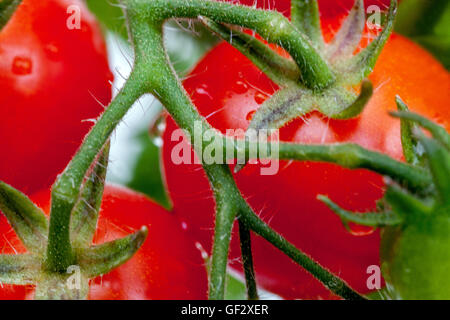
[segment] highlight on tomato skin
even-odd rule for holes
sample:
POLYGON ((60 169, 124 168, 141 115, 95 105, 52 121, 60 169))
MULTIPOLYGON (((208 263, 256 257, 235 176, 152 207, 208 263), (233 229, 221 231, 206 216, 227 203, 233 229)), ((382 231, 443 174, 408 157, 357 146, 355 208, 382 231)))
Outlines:
MULTIPOLYGON (((175 216, 145 196, 124 187, 107 184, 104 192, 94 244, 98 244, 124 237, 146 225, 149 230, 148 237, 142 246, 132 258, 124 264, 108 273, 90 281, 89 300, 203 300, 207 298, 207 276, 205 264, 200 252, 196 247, 194 242, 181 227, 180 223, 175 216)), ((3 218, 0 222, 0 252, 7 254, 25 253, 25 249, 7 222, 3 218)), ((0 289, 0 299, 33 299, 35 289, 31 286, 20 286, 4 285, 0 289)), ((50 207, 50 190, 45 190, 34 195, 30 198, 48 214, 50 207)))
POLYGON ((104 38, 96 19, 88 10, 82 0, 49 0, 43 1, 23 0, 9 21, 0 32, 0 114, 0 179, 29 194, 51 185, 75 153, 96 118, 100 115, 111 100, 111 87, 110 83, 113 79, 109 66, 104 38), (79 14, 79 21, 75 17, 71 18, 73 14, 79 14), (69 8, 77 9, 68 13, 69 8))
MULTIPOLYGON (((370 292, 367 286, 368 267, 372 265, 380 266, 379 249, 379 232, 369 228, 353 226, 349 233, 334 213, 315 198, 320 193, 338 201, 343 208, 362 212, 375 209, 376 201, 382 197, 385 186, 380 175, 364 170, 349 170, 330 164, 294 161, 281 163, 279 172, 273 176, 261 176, 258 165, 249 164, 235 176, 236 182, 244 197, 260 217, 283 236, 324 266, 347 281, 352 288, 362 293, 370 292)), ((412 109, 449 129, 450 110, 445 107, 450 100, 450 75, 427 51, 402 36, 394 34, 387 43, 370 78, 374 86, 374 95, 359 118, 348 120, 331 120, 315 112, 292 122, 280 130, 280 139, 287 142, 320 143, 353 142, 369 149, 379 151, 397 159, 403 159, 400 137, 400 124, 398 120, 390 117, 387 112, 396 110, 395 96, 400 95, 412 109)), ((247 129, 251 116, 264 100, 277 90, 277 86, 264 75, 247 59, 228 44, 221 43, 207 54, 198 64, 184 82, 184 86, 200 113, 211 125, 224 133, 226 129, 247 129)), ((190 232, 210 253, 214 224, 214 202, 206 176, 199 165, 174 165, 171 159, 172 148, 180 141, 171 141, 171 133, 178 128, 169 116, 164 139, 162 159, 167 187, 174 204, 174 210, 187 225, 190 232)), ((254 236, 252 245, 257 282, 264 288, 289 299, 335 298, 320 283, 260 237, 254 236)), ((232 239, 230 259, 232 267, 240 269, 240 252, 236 228, 232 239)))

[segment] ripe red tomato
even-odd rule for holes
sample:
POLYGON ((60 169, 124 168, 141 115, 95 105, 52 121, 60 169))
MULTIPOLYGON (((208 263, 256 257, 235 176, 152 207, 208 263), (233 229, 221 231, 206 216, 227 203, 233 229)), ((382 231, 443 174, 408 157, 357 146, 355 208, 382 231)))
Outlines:
POLYGON ((92 121, 85 121, 97 118, 103 110, 102 104, 107 105, 111 97, 111 87, 109 83, 112 78, 107 59, 105 45, 99 26, 81 0, 51 0, 43 1, 23 0, 9 22, 0 32, 0 179, 29 194, 47 187, 55 180, 56 176, 67 164, 81 143, 83 138, 92 125, 92 121), (79 29, 69 29, 68 25, 77 27, 76 13, 80 14, 79 29))
MULTIPOLYGON (((260 175, 260 165, 249 164, 234 177, 243 195, 258 215, 271 226, 299 248, 346 281, 359 292, 367 293, 367 268, 372 265, 379 265, 379 233, 367 228, 352 226, 351 232, 346 230, 338 217, 315 197, 319 194, 325 194, 345 208, 352 210, 363 211, 375 209, 375 201, 382 196, 384 186, 381 176, 365 170, 348 170, 332 164, 294 161, 280 163, 280 171, 275 175, 260 175)), ((287 142, 314 143, 352 142, 387 154, 397 159, 402 159, 399 122, 388 115, 388 110, 396 110, 395 95, 399 94, 413 110, 449 128, 450 77, 448 72, 427 52, 402 36, 393 35, 384 49, 370 78, 374 86, 374 95, 359 118, 348 120, 332 120, 315 112, 292 122, 280 130, 280 139, 287 142)), ((211 125, 224 133, 226 129, 246 129, 255 110, 271 95, 277 90, 276 84, 271 81, 247 59, 228 44, 222 43, 207 54, 185 80, 184 85, 200 113, 211 125)), ((164 137, 163 162, 166 181, 176 212, 187 225, 188 229, 210 253, 214 226, 214 201, 206 176, 199 165, 191 164, 174 165, 170 154, 179 140, 171 141, 171 134, 178 127, 169 116, 164 137)), ((334 298, 331 294, 315 279, 260 237, 253 236, 253 248, 257 282, 265 288, 286 298, 334 298)), ((238 239, 235 235, 232 240, 230 260, 233 267, 240 268, 238 239)))
MULTIPOLYGON (((322 19, 337 17, 341 16, 348 12, 352 7, 355 1, 356 0, 319 0, 319 8, 321 15, 322 19)), ((273 9, 278 11, 289 17, 291 8, 291 0, 227 0, 228 2, 239 3, 246 5, 253 5, 256 3, 257 8, 273 9)), ((390 0, 365 0, 364 3, 366 8, 372 5, 378 5, 382 10, 389 6, 390 0)))
MULTIPOLYGON (((144 244, 129 261, 107 274, 92 280, 90 284, 89 299, 93 300, 168 299, 207 299, 207 273, 201 254, 190 237, 186 235, 175 216, 144 196, 128 189, 108 184, 105 189, 94 243, 101 243, 123 237, 139 229, 144 225, 148 226, 149 230, 148 236, 144 244)), ((3 219, 0 223, 0 252, 8 254, 21 253, 26 251, 9 225, 3 219)), ((33 298, 34 287, 3 285, 0 289, 0 299, 29 299, 33 298)), ((48 213, 50 205, 50 195, 49 191, 39 193, 32 197, 36 204, 48 213)))

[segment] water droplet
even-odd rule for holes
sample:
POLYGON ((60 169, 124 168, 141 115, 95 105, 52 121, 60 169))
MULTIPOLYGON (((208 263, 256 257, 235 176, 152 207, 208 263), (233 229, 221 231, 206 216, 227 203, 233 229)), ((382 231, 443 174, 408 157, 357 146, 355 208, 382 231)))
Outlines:
POLYGON ((252 110, 254 111, 250 111, 246 116, 246 120, 248 121, 251 121, 253 117, 254 113, 255 115, 256 110, 252 110))
POLYGON ((240 80, 236 82, 234 87, 234 91, 239 94, 243 94, 243 93, 247 92, 248 89, 248 85, 243 81, 240 80))
POLYGON ((203 95, 207 95, 211 100, 212 98, 213 97, 209 94, 208 90, 208 86, 205 84, 204 84, 200 85, 200 86, 195 89, 197 90, 195 90, 197 94, 203 95))
POLYGON ((257 92, 254 97, 254 98, 256 102, 256 103, 261 104, 268 98, 265 94, 261 92, 257 92))
POLYGON ((12 71, 14 74, 21 75, 26 75, 31 73, 32 71, 32 62, 30 58, 22 57, 15 57, 13 61, 12 67, 12 71))
POLYGON ((375 232, 376 228, 373 227, 363 226, 350 222, 348 224, 348 230, 352 235, 357 236, 367 236, 375 232))
POLYGON ((155 146, 160 147, 162 147, 163 143, 163 139, 159 136, 155 137, 152 140, 155 146))
POLYGON ((53 60, 57 59, 59 55, 60 50, 58 46, 56 44, 52 43, 45 45, 45 50, 47 54, 48 57, 53 60))

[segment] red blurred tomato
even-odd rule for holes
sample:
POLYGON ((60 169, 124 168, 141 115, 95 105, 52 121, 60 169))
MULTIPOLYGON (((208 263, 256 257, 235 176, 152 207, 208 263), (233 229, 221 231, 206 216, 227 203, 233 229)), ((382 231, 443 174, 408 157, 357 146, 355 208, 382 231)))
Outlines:
POLYGON ((53 0, 41 1, 23 0, 9 22, 0 32, 0 179, 27 193, 31 193, 49 186, 75 153, 92 124, 89 120, 97 118, 103 110, 102 104, 106 105, 110 102, 112 77, 107 61, 105 45, 99 26, 81 0, 53 0))
MULTIPOLYGON (((105 188, 94 244, 98 244, 123 237, 140 229, 143 225, 148 226, 149 230, 148 236, 144 244, 130 260, 121 266, 102 276, 90 280, 89 300, 174 299, 207 299, 207 273, 200 251, 196 248, 192 239, 184 232, 175 216, 144 196, 123 187, 110 185, 105 188)), ((22 253, 26 251, 10 226, 2 219, 0 223, 0 252, 6 254, 22 253)), ((34 287, 3 285, 0 289, 0 299, 32 299, 34 294, 34 287)), ((39 193, 32 197, 36 204, 46 212, 50 210, 50 191, 39 193)))
MULTIPOLYGON (((319 7, 322 19, 332 18, 334 17, 341 16, 348 12, 352 7, 355 1, 356 0, 319 0, 319 7)), ((269 9, 273 9, 278 11, 289 17, 291 8, 291 0, 227 0, 227 2, 238 3, 246 5, 253 5, 256 3, 257 8, 269 9)), ((377 5, 383 10, 390 4, 390 0, 366 0, 364 1, 366 9, 367 8, 372 5, 377 5)))
MULTIPOLYGON (((382 197, 384 186, 381 176, 365 170, 348 170, 332 164, 294 161, 280 163, 280 171, 275 175, 260 175, 260 165, 249 164, 235 176, 238 187, 257 214, 273 228, 320 263, 345 280, 354 288, 363 293, 367 293, 367 268, 372 265, 379 265, 379 233, 367 228, 352 226, 350 232, 345 229, 338 217, 315 197, 319 194, 325 194, 345 208, 360 211, 373 210, 377 199, 382 197)), ((386 45, 370 78, 374 86, 374 95, 359 118, 348 120, 332 120, 315 112, 292 122, 280 130, 281 141, 304 143, 323 143, 352 142, 387 154, 397 159, 402 159, 399 121, 388 116, 388 110, 396 110, 395 95, 399 94, 413 110, 434 120, 449 128, 450 111, 447 106, 450 101, 450 75, 431 55, 404 37, 393 35, 386 45)), ((277 90, 276 84, 271 81, 247 59, 228 44, 222 43, 207 54, 200 62, 185 81, 184 86, 198 109, 211 125, 224 133, 226 129, 246 129, 254 112, 265 100, 277 90)), ((211 250, 214 222, 214 201, 206 176, 199 165, 175 165, 171 158, 171 152, 179 140, 172 141, 171 134, 178 127, 169 116, 164 137, 163 164, 168 189, 174 203, 175 211, 187 225, 188 229, 207 250, 211 250)), ((260 237, 254 236, 253 248, 257 281, 261 286, 286 298, 333 298, 332 294, 310 275, 260 237)), ((238 238, 233 236, 230 256, 233 267, 240 268, 238 238)))

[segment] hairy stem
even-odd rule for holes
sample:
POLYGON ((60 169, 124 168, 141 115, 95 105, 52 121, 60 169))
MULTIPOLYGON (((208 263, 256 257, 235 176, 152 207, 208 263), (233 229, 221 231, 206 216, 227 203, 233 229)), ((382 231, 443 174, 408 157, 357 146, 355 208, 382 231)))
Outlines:
POLYGON ((255 273, 253 263, 252 251, 251 246, 251 235, 250 231, 247 227, 243 222, 239 220, 239 233, 241 250, 242 260, 245 277, 247 291, 247 295, 249 300, 259 300, 259 299, 255 277, 255 273))
MULTIPOLYGON (((196 145, 195 136, 199 134, 202 138, 206 130, 211 128, 204 118, 199 115, 169 62, 163 46, 162 29, 160 24, 151 24, 135 17, 133 12, 128 12, 129 25, 135 47, 136 61, 149 77, 150 88, 152 93, 157 97, 171 115, 179 127, 183 128, 189 136, 195 150, 202 160, 201 153, 207 144, 201 138, 201 145, 196 145)), ((246 210, 250 210, 235 183, 228 166, 224 164, 202 164, 208 177, 216 199, 217 211, 214 246, 210 279, 210 299, 222 299, 224 296, 226 268, 232 223, 238 210, 243 202, 246 206, 246 210)), ((326 280, 325 285, 336 294, 344 297, 353 298, 360 297, 341 280, 316 263, 267 226, 266 227, 270 231, 258 232, 270 237, 275 234, 278 241, 273 241, 276 245, 297 262, 301 260, 304 265, 311 266, 308 270, 317 278, 326 280)), ((243 220, 250 229, 254 230, 252 226, 257 226, 247 213, 243 220)))
POLYGON ((277 248, 279 249, 326 286, 331 291, 342 298, 352 300, 362 300, 365 298, 359 294, 347 285, 344 281, 321 266, 308 256, 299 250, 292 244, 272 229, 258 217, 246 203, 243 203, 240 216, 238 217, 252 230, 264 238, 277 248))
POLYGON ((112 102, 86 137, 84 142, 75 156, 53 186, 48 243, 46 257, 46 265, 47 269, 57 272, 64 272, 74 261, 74 257, 70 240, 70 219, 72 211, 77 201, 84 177, 97 155, 104 145, 117 125, 131 106, 145 91, 142 86, 142 78, 135 72, 133 72, 123 88, 112 102))
POLYGON ((327 63, 314 48, 308 38, 300 32, 280 12, 255 9, 250 7, 214 1, 194 0, 122 0, 127 6, 128 11, 139 12, 139 17, 153 23, 161 23, 165 20, 172 18, 197 18, 201 16, 209 18, 216 22, 237 25, 254 30, 269 42, 278 44, 291 54, 301 71, 301 77, 304 84, 311 89, 323 89, 331 85, 334 81, 334 76, 327 63))

